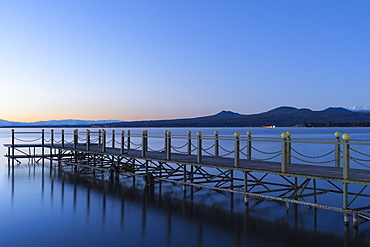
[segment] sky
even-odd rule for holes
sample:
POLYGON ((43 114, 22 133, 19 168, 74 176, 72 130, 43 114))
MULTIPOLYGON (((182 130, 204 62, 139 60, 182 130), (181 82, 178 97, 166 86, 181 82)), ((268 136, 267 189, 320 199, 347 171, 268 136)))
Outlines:
POLYGON ((370 1, 366 0, 193 0, 52 0, 0 0, 0 119, 27 122, 56 119, 82 119, 91 120, 110 119, 126 121, 183 118, 211 115, 225 109, 244 114, 253 114, 267 111, 280 106, 289 106, 322 110, 328 107, 340 106, 345 107, 370 105, 369 99, 370 85, 370 1))

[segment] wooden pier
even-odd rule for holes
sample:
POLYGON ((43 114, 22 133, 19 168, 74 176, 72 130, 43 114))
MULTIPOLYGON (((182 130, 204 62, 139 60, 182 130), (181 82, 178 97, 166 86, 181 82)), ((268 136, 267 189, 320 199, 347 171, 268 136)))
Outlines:
POLYGON ((370 165, 370 156, 363 149, 370 146, 370 141, 360 140, 350 140, 350 135, 336 132, 334 139, 305 139, 293 138, 290 132, 281 133, 281 138, 271 138, 253 137, 249 130, 244 137, 238 131, 232 136, 219 136, 217 131, 211 136, 203 136, 200 131, 195 135, 188 131, 186 135, 174 135, 169 131, 165 131, 163 136, 150 136, 147 130, 135 135, 129 131, 117 133, 113 130, 110 134, 104 130, 80 132, 76 130, 72 133, 55 133, 52 129, 48 134, 43 130, 39 132, 17 132, 12 130, 11 144, 4 144, 8 149, 6 156, 10 165, 14 165, 22 159, 27 159, 32 162, 44 164, 44 159, 50 159, 50 165, 63 169, 69 169, 94 176, 107 176, 112 180, 118 182, 126 177, 143 177, 148 186, 155 186, 156 183, 167 182, 182 184, 184 193, 189 188, 197 190, 204 188, 244 195, 246 207, 250 200, 258 200, 262 199, 273 200, 286 204, 292 203, 342 212, 344 216, 344 223, 349 224, 352 216, 353 227, 358 227, 359 221, 370 220, 370 205, 366 202, 370 196, 370 165), (320 146, 327 153, 314 156, 304 154, 295 147, 320 146), (278 149, 263 151, 257 147, 274 146, 278 149))

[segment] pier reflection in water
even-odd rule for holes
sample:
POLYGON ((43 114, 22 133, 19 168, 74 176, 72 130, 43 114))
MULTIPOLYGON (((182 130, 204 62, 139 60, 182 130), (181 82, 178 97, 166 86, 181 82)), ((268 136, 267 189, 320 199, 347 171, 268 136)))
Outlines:
POLYGON ((0 214, 1 246, 171 246, 353 246, 360 245, 364 246, 369 242, 366 227, 360 227, 358 231, 343 226, 342 215, 338 213, 301 206, 293 205, 288 209, 285 205, 269 201, 252 201, 249 208, 244 207, 242 196, 225 194, 204 189, 193 194, 190 188, 184 197, 181 187, 167 183, 158 184, 153 187, 146 187, 144 182, 140 178, 123 180, 119 184, 94 179, 74 173, 61 172, 56 169, 51 169, 47 166, 23 164, 15 167, 3 165, 1 172, 8 175, 2 180, 0 214))

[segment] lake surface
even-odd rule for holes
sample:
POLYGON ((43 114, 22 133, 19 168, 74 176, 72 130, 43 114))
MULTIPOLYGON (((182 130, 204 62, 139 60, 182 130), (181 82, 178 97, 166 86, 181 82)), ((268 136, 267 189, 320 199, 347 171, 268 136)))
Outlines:
MULTIPOLYGON (((184 196, 180 186, 163 183, 152 188, 147 188, 141 179, 122 181, 120 185, 96 180, 73 173, 64 173, 47 165, 29 164, 25 159, 21 165, 8 166, 6 158, 0 158, 0 246, 197 246, 201 247, 206 246, 370 246, 370 222, 365 222, 356 230, 344 226, 342 213, 294 205, 287 206, 271 201, 257 201, 252 203, 249 208, 245 207, 241 196, 220 193, 204 189, 189 196, 184 196)), ((216 129, 223 135, 232 136, 234 132, 238 131, 245 135, 246 131, 251 130, 254 136, 279 137, 281 133, 288 130, 292 132, 294 137, 332 138, 335 131, 350 133, 353 139, 370 139, 370 128, 277 128, 273 129, 255 128, 202 128, 191 129, 194 133, 200 130, 205 135, 212 135, 216 129)), ((0 129, 0 144, 10 143, 10 129, 0 129)), ((149 134, 163 135, 164 128, 149 129, 149 134)), ((173 134, 186 134, 187 128, 170 129, 173 134)), ((133 133, 141 133, 142 129, 131 129, 133 133)), ((1 144, 0 150, 4 155, 7 151, 1 144)))

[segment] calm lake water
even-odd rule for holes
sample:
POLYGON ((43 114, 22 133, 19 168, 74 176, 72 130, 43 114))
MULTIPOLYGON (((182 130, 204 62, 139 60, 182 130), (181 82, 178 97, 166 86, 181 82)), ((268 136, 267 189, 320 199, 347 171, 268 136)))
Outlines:
MULTIPOLYGON (((151 189, 146 187, 141 179, 123 181, 120 185, 95 180, 72 173, 64 173, 49 167, 48 163, 43 166, 36 164, 29 164, 26 160, 13 168, 7 165, 7 159, 0 157, 0 246, 198 246, 355 246, 370 246, 370 222, 364 222, 357 230, 343 226, 343 214, 330 211, 294 205, 287 206, 271 201, 254 201, 248 209, 244 206, 243 197, 237 195, 223 194, 205 189, 193 194, 184 196, 180 186, 163 183, 151 189)), ((250 129, 254 136, 280 137, 281 132, 290 130, 294 137, 332 138, 335 131, 350 133, 353 139, 370 139, 370 128, 277 128, 273 129, 253 128, 203 128, 190 130, 194 132, 201 130, 205 135, 212 135, 216 129, 223 135, 232 135, 236 130, 244 134, 250 129)), ((10 129, 0 129, 0 144, 10 143, 10 129)), ((149 133, 155 135, 163 135, 164 128, 149 129, 149 133)), ((176 128, 171 130, 173 134, 185 134, 188 129, 176 128)), ((141 133, 142 129, 132 129, 132 133, 141 133)), ((7 151, 1 144, 0 150, 4 155, 7 151)))

